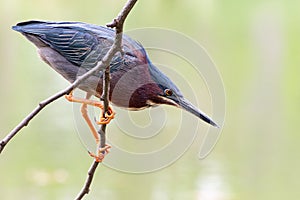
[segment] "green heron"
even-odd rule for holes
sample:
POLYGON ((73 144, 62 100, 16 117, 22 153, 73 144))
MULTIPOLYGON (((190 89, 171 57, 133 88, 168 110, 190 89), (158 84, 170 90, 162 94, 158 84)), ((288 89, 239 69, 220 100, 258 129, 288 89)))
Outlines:
MULTIPOLYGON (((78 22, 56 22, 28 21, 19 23, 12 27, 15 31, 22 33, 25 37, 37 46, 40 57, 57 72, 70 82, 74 82, 77 76, 81 75, 97 65, 97 62, 102 59, 109 49, 114 41, 115 33, 114 29, 78 22)), ((132 110, 138 110, 153 106, 164 104, 182 108, 198 117, 204 121, 216 127, 219 127, 214 121, 188 101, 172 81, 155 66, 151 62, 142 45, 124 34, 122 42, 122 52, 115 55, 110 64, 110 76, 111 74, 109 101, 115 105, 132 110)), ((76 98, 72 96, 72 92, 65 97, 70 101, 82 103, 81 112, 91 131, 92 132, 97 144, 99 144, 99 137, 96 130, 88 116, 87 109, 87 105, 91 105, 104 109, 101 103, 90 99, 93 95, 100 98, 102 93, 103 77, 103 71, 93 75, 78 86, 79 88, 87 93, 85 99, 76 98)), ((108 123, 114 116, 114 111, 110 108, 105 118, 100 118, 98 124, 108 123)), ((103 159, 99 152, 106 150, 111 147, 107 145, 104 149, 100 149, 97 156, 91 155, 100 161, 103 159)))

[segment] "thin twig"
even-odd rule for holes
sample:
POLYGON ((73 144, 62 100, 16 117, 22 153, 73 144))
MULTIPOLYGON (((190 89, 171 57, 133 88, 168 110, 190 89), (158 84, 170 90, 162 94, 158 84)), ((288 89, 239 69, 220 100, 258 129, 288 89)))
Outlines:
MULTIPOLYGON (((104 73, 103 84, 103 90, 101 98, 103 102, 103 116, 104 118, 107 116, 105 116, 108 111, 109 103, 109 94, 110 86, 109 88, 110 78, 110 66, 107 66, 107 67, 104 73)), ((98 148, 104 148, 106 144, 106 124, 103 124, 99 130, 98 132, 100 136, 100 147, 98 148)), ((120 48, 121 50, 121 45, 120 48)), ((121 32, 120 34, 122 34, 121 32)), ((103 153, 105 153, 104 151, 103 153)))
POLYGON ((116 33, 115 40, 113 44, 102 60, 98 62, 96 66, 81 76, 78 77, 71 85, 52 96, 39 103, 39 105, 19 123, 0 143, 0 154, 11 139, 23 128, 28 125, 31 120, 43 109, 49 104, 53 102, 63 96, 70 93, 74 89, 77 87, 85 80, 93 74, 105 69, 109 64, 111 60, 116 53, 120 49, 121 45, 122 37, 123 24, 127 16, 133 7, 137 0, 128 0, 128 1, 118 16, 113 22, 108 25, 110 27, 116 27, 116 33))
POLYGON ((81 200, 85 195, 89 193, 90 189, 90 186, 96 170, 99 164, 100 163, 95 160, 94 161, 91 166, 88 172, 88 176, 87 178, 84 186, 76 198, 76 200, 81 200))
POLYGON ((50 97, 39 103, 37 107, 20 122, 5 138, 1 141, 0 146, 0 153, 2 152, 4 148, 11 139, 23 128, 28 125, 31 120, 46 106, 52 102, 56 100, 62 96, 71 92, 73 88, 73 84, 66 88, 66 89, 61 91, 50 97))
MULTIPOLYGON (((116 34, 122 33, 123 31, 123 25, 125 20, 130 12, 137 1, 138 0, 129 0, 125 5, 121 11, 118 15, 112 22, 107 24, 106 26, 112 28, 116 27, 116 34)), ((122 35, 121 36, 122 38, 122 35)))

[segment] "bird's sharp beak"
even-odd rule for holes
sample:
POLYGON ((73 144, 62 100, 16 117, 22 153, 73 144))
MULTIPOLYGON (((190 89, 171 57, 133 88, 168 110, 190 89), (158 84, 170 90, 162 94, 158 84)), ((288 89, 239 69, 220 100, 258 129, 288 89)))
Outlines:
POLYGON ((206 122, 210 124, 215 127, 219 128, 219 126, 209 117, 204 113, 197 108, 191 103, 187 100, 183 98, 181 98, 176 102, 179 106, 180 107, 189 112, 193 114, 201 119, 206 122))

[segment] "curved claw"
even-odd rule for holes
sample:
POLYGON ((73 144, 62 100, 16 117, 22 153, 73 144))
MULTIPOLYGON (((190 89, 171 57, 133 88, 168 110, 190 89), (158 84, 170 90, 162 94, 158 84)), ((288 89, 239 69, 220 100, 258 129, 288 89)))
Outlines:
POLYGON ((68 101, 73 102, 73 92, 72 90, 69 94, 63 96, 68 100, 68 101))
POLYGON ((105 113, 105 117, 104 118, 101 112, 100 116, 100 120, 98 121, 95 122, 99 125, 102 124, 106 124, 110 123, 111 120, 114 119, 115 113, 109 105, 108 112, 105 113))

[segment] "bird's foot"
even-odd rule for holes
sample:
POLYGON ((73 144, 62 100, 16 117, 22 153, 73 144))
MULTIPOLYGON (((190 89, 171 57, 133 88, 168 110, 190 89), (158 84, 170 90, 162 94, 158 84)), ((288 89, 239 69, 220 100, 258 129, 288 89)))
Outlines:
POLYGON ((97 107, 101 109, 100 117, 99 121, 96 121, 97 124, 107 124, 114 118, 115 114, 115 112, 113 111, 111 106, 109 106, 108 110, 103 116, 104 111, 104 107, 102 103, 98 101, 87 99, 85 99, 74 97, 72 92, 71 92, 67 95, 65 95, 65 97, 68 101, 73 102, 75 102, 80 103, 97 107))
POLYGON ((112 109, 112 108, 113 107, 109 106, 108 110, 103 117, 103 108, 101 109, 102 113, 100 113, 100 120, 98 121, 95 122, 99 125, 100 124, 106 124, 110 123, 111 120, 114 119, 115 113, 112 109))
POLYGON ((109 149, 111 148, 111 145, 105 144, 105 147, 101 148, 98 149, 97 155, 91 152, 88 152, 90 156, 94 158, 96 162, 102 162, 104 158, 110 151, 109 149))

